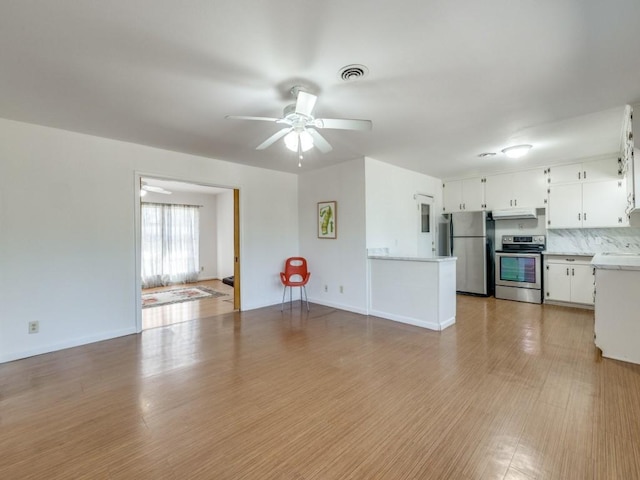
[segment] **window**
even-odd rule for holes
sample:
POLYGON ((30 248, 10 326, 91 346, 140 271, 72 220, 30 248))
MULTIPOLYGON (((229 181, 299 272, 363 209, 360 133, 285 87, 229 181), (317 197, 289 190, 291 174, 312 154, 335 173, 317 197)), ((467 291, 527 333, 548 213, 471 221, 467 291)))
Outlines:
POLYGON ((184 283, 197 281, 199 270, 199 209, 195 206, 143 203, 141 207, 142 251, 141 259, 142 263, 142 284, 143 288, 180 283, 184 283))

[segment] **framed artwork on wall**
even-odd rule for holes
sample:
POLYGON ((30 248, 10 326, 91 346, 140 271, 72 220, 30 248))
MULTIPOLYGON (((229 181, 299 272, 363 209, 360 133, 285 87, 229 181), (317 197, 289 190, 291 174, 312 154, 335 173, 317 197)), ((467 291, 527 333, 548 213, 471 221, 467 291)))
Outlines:
POLYGON ((318 230, 318 238, 323 239, 337 239, 337 201, 326 201, 324 202, 318 202, 317 214, 318 230))

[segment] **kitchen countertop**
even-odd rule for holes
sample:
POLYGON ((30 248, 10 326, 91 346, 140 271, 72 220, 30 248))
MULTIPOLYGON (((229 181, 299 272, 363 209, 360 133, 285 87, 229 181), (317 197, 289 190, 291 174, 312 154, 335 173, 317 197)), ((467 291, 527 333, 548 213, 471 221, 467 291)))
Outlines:
POLYGON ((591 265, 596 268, 614 270, 640 270, 640 253, 635 254, 629 253, 616 254, 616 253, 605 253, 601 254, 596 254, 592 260, 591 265))
POLYGON ((597 254, 592 252, 591 253, 587 252, 579 252, 559 251, 542 251, 541 253, 544 255, 549 255, 570 256, 580 256, 591 257, 597 254))
POLYGON ((384 256, 377 256, 373 255, 368 257, 369 259, 382 260, 410 261, 423 262, 444 262, 453 261, 457 260, 457 257, 442 256, 438 256, 429 258, 423 257, 406 257, 384 256))

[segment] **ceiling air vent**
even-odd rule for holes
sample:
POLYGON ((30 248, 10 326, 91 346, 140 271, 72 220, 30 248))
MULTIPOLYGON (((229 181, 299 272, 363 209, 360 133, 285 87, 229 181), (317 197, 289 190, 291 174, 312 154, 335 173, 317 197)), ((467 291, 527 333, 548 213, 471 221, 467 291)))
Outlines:
POLYGON ((361 79, 367 76, 369 72, 368 68, 366 66, 358 64, 352 64, 344 67, 340 69, 338 73, 340 78, 344 81, 352 81, 361 79))

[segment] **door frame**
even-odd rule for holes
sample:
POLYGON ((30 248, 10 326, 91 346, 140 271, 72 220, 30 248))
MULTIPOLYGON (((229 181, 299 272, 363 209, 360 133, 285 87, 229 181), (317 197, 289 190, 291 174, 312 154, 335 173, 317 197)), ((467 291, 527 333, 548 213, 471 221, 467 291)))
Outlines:
MULTIPOLYGON (((417 218, 416 223, 419 225, 421 221, 421 215, 420 206, 421 204, 420 197, 425 197, 431 200, 430 206, 429 225, 432 242, 431 249, 431 257, 436 257, 437 247, 436 243, 437 237, 435 217, 435 202, 436 204, 435 195, 417 192, 413 197, 417 207, 417 218)), ((420 232, 417 233, 416 242, 417 253, 419 256, 419 248, 420 232)))
POLYGON ((241 237, 241 219, 240 190, 239 186, 233 186, 211 183, 184 177, 147 172, 134 171, 134 243, 135 261, 134 272, 135 294, 135 325, 136 333, 142 333, 142 301, 140 293, 142 289, 141 272, 141 201, 140 190, 142 178, 154 178, 160 180, 175 181, 211 187, 224 188, 233 191, 234 201, 234 310, 241 310, 240 286, 241 256, 242 248, 241 237))

